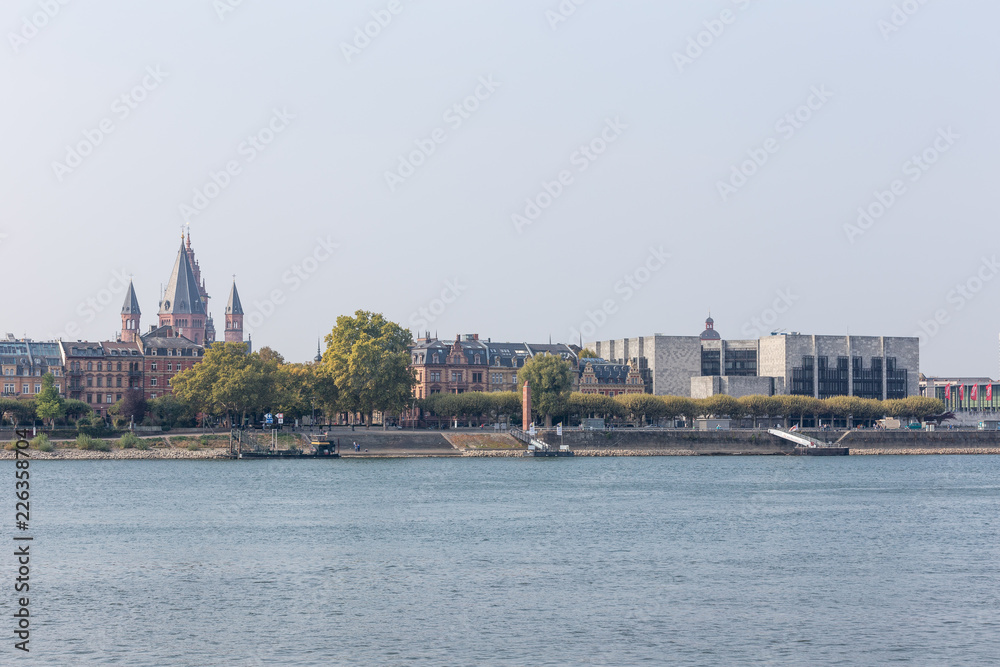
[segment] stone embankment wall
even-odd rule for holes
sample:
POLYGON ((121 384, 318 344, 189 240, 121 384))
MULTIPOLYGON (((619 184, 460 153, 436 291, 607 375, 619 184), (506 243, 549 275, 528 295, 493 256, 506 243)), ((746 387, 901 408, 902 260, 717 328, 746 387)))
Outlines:
POLYGON ((624 429, 609 431, 593 431, 565 430, 561 439, 554 430, 543 429, 538 433, 541 439, 553 446, 566 444, 578 455, 604 456, 623 455, 654 455, 769 454, 791 454, 794 450, 794 444, 771 435, 765 431, 713 431, 707 432, 682 429, 624 429))
MULTIPOLYGON (((215 448, 195 450, 158 448, 146 450, 112 448, 109 452, 90 450, 68 449, 55 449, 51 452, 44 452, 37 450, 29 450, 30 460, 92 460, 187 459, 213 459, 228 458, 228 448, 215 448)), ((13 450, 0 450, 0 460, 7 459, 13 459, 15 454, 13 450)))

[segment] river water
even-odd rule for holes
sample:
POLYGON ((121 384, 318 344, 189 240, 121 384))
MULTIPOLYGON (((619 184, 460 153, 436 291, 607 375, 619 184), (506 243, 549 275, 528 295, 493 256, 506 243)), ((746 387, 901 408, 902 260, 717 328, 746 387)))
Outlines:
MULTIPOLYGON (((966 456, 892 457, 706 457, 252 461, 49 461, 32 463, 32 651, 15 657, 11 638, 0 647, 0 664, 165 666, 180 665, 362 665, 769 664, 840 665, 902 663, 934 665, 997 664, 1000 651, 1000 457, 966 456)), ((14 558, 0 560, 3 637, 12 631, 14 558)), ((13 490, 13 463, 5 462, 0 479, 13 490)))

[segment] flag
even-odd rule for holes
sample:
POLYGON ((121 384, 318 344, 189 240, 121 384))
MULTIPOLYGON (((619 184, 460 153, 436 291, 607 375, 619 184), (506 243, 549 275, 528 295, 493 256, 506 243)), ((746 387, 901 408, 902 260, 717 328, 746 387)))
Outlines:
POLYGON ((987 386, 986 384, 986 400, 988 403, 992 403, 992 384, 988 384, 987 386))
POLYGON ((970 400, 974 402, 977 401, 978 391, 978 385, 972 385, 970 391, 970 400))
POLYGON ((950 401, 951 397, 951 384, 947 382, 945 389, 945 399, 950 401))
POLYGON ((959 386, 959 402, 964 401, 964 391, 965 385, 963 384, 959 386))

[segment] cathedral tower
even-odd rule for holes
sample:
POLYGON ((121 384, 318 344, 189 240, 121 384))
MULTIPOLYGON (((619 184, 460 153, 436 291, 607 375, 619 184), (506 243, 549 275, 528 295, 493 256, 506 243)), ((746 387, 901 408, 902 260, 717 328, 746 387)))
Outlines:
POLYGON ((244 314, 235 282, 234 280, 225 311, 225 342, 243 342, 243 322, 244 314))
POLYGON ((175 336, 183 336, 198 344, 204 345, 206 341, 206 332, 208 317, 206 308, 190 258, 194 253, 189 251, 190 245, 186 250, 182 234, 181 245, 159 308, 159 326, 172 326, 175 336))
POLYGON ((121 313, 122 321, 121 340, 124 342, 135 342, 140 334, 140 320, 141 312, 131 279, 121 313))

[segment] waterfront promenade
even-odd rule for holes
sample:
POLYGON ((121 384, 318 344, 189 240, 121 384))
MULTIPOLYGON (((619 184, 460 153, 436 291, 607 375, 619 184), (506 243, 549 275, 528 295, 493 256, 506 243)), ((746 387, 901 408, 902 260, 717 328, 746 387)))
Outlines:
MULTIPOLYGON (((797 452, 795 446, 762 430, 697 431, 686 429, 628 429, 585 431, 566 429, 561 437, 553 430, 539 430, 538 437, 553 445, 566 444, 579 456, 669 456, 792 455, 797 452)), ((468 429, 438 431, 382 429, 331 430, 331 436, 339 439, 342 458, 479 457, 501 457, 520 456, 525 450, 524 445, 506 433, 468 429)), ((1000 431, 946 430, 932 432, 899 430, 803 431, 822 441, 848 448, 851 455, 1000 454, 1000 431)), ((52 440, 53 451, 30 450, 35 460, 168 459, 223 459, 229 457, 228 436, 192 433, 174 435, 162 434, 142 439, 151 445, 146 449, 116 447, 114 438, 106 441, 111 447, 106 451, 76 449, 74 440, 52 440)), ((306 448, 305 434, 286 434, 280 449, 291 445, 306 448)), ((13 458, 12 450, 0 448, 0 460, 13 458)))

